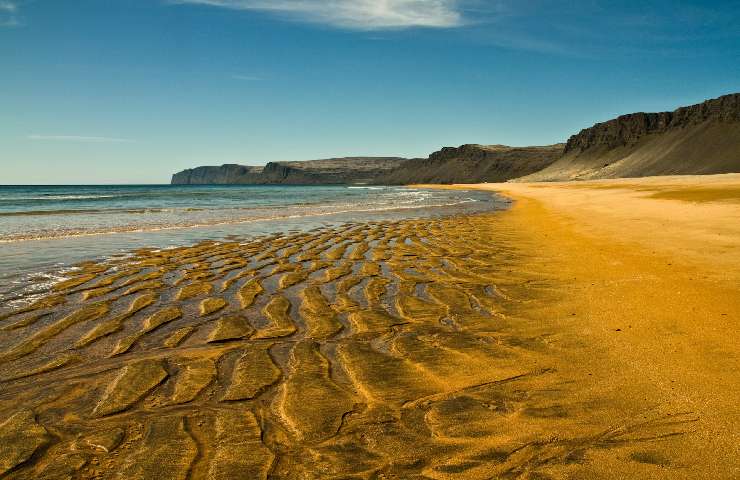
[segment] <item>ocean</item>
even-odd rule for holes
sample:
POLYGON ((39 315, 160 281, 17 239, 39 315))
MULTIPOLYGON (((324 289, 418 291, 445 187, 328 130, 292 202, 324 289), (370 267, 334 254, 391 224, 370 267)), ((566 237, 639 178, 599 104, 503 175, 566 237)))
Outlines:
POLYGON ((118 185, 114 186, 0 186, 0 301, 8 306, 25 303, 47 290, 77 263, 127 255, 137 248, 164 248, 192 244, 205 240, 229 240, 300 231, 351 222, 375 221, 472 213, 507 207, 508 201, 485 192, 419 189, 415 188, 375 186, 264 186, 242 185, 215 186, 165 185, 118 185))

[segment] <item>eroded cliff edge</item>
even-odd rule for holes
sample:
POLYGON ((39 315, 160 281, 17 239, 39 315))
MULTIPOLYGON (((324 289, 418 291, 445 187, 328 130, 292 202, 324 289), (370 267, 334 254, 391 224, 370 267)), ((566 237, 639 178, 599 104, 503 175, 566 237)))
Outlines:
POLYGON ((724 96, 670 112, 629 114, 586 128, 568 140, 562 158, 540 171, 519 179, 519 181, 549 181, 685 174, 712 174, 740 172, 740 93, 724 96))
POLYGON ((432 154, 426 159, 418 159, 410 160, 375 180, 379 184, 421 184, 425 183, 436 184, 500 182, 530 174, 543 169, 558 159, 562 155, 564 144, 547 146, 515 147, 500 145, 486 145, 468 144, 457 147, 446 147, 432 154))
POLYGON ((262 167, 245 166, 233 164, 199 167, 182 171, 172 176, 172 184, 301 184, 305 185, 324 184, 382 184, 391 185, 415 183, 472 183, 505 181, 535 172, 549 165, 562 155, 564 144, 540 147, 512 147, 500 145, 483 145, 469 144, 458 147, 445 147, 426 158, 407 159, 395 157, 354 157, 298 162, 272 162, 262 167))
POLYGON ((232 165, 193 168, 174 174, 172 184, 358 184, 473 183, 516 181, 556 181, 686 174, 712 174, 740 172, 740 93, 735 93, 669 112, 628 114, 597 124, 574 135, 564 144, 528 147, 468 144, 457 147, 445 147, 426 158, 407 159, 396 157, 349 157, 299 162, 272 162, 263 167, 232 165))
POLYGON ((262 167, 228 164, 220 166, 204 166, 185 170, 173 175, 171 184, 253 184, 257 185, 272 184, 304 185, 370 183, 376 178, 404 163, 408 159, 397 157, 345 157, 297 162, 271 162, 262 167))

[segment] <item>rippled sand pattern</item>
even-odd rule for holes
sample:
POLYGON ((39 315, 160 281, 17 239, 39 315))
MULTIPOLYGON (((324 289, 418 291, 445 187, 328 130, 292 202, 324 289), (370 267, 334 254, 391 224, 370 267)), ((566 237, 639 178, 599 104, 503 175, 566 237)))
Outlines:
POLYGON ((127 260, 85 264, 44 299, 0 317, 0 478, 225 479, 302 478, 411 479, 558 478, 587 462, 587 453, 678 435, 691 419, 678 416, 615 424, 583 421, 579 414, 597 407, 579 402, 578 393, 553 375, 549 334, 519 315, 524 308, 535 308, 553 294, 546 278, 534 279, 524 270, 511 233, 497 226, 494 214, 467 217, 349 225, 240 243, 208 243, 162 251, 141 250, 127 260))

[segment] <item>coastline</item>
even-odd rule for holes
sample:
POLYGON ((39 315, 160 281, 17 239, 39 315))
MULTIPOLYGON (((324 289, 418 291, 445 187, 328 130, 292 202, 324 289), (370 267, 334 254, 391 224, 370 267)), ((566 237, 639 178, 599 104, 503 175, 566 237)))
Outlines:
MULTIPOLYGON (((36 304, 0 313, 0 458, 8 479, 54 476, 65 471, 86 478, 120 473, 128 478, 151 478, 163 470, 192 478, 420 478, 447 480, 502 478, 733 478, 737 476, 737 347, 734 335, 739 301, 735 287, 737 256, 724 258, 729 273, 718 275, 709 259, 725 243, 705 246, 703 236, 683 235, 684 244, 659 243, 649 249, 657 221, 644 214, 634 228, 635 204, 677 201, 640 198, 659 193, 619 182, 598 184, 453 186, 448 188, 495 190, 516 200, 509 210, 430 218, 355 222, 240 241, 205 242, 168 249, 139 249, 127 257, 83 263, 36 304), (684 259, 673 253, 694 248, 684 259), (610 217, 593 215, 594 209, 609 212, 610 217)), ((706 205, 734 216, 738 205, 726 199, 706 205)))
MULTIPOLYGON (((192 198, 200 206, 197 212, 183 204, 183 196, 196 187, 189 187, 183 192, 180 187, 158 186, 151 192, 143 187, 136 187, 136 199, 120 187, 90 186, 84 196, 100 208, 101 214, 88 216, 17 217, 19 224, 3 224, 0 233, 0 303, 12 302, 5 307, 16 307, 32 301, 49 288, 55 279, 60 277, 77 263, 87 261, 103 261, 111 257, 125 255, 140 248, 173 248, 192 245, 205 240, 224 241, 247 240, 284 232, 303 231, 342 223, 429 217, 504 208, 505 201, 498 200, 483 192, 410 192, 401 187, 347 188, 343 187, 279 187, 229 186, 225 192, 219 187, 209 187, 192 198), (119 216, 116 204, 108 204, 115 195, 148 210, 172 210, 174 216, 163 223, 158 215, 141 214, 134 219, 129 215, 119 216), (24 223, 23 218, 32 218, 32 223, 24 223), (239 201, 245 202, 242 207, 234 208, 239 201), (272 199, 278 203, 269 206, 272 199)), ((63 200, 74 192, 54 190, 53 200, 42 200, 50 210, 70 201, 77 202, 78 193, 74 193, 74 200, 63 200)), ((6 210, 34 208, 20 202, 11 208, 12 200, 0 197, 0 202, 6 210)), ((46 198, 45 186, 34 194, 23 192, 22 197, 46 198)))
POLYGON ((558 300, 541 309, 524 310, 528 317, 546 323, 569 338, 578 338, 578 348, 563 352, 573 365, 572 372, 577 378, 588 378, 589 390, 605 392, 603 399, 616 400, 632 409, 641 405, 674 413, 693 412, 692 434, 664 444, 664 463, 680 463, 684 470, 666 478, 735 478, 740 474, 738 442, 740 383, 736 373, 740 368, 740 348, 737 337, 740 314, 740 178, 740 174, 723 175, 659 177, 555 183, 512 183, 448 186, 444 187, 495 191, 516 201, 512 209, 501 214, 504 222, 530 240, 521 244, 526 256, 538 260, 530 267, 534 275, 548 278, 558 300))

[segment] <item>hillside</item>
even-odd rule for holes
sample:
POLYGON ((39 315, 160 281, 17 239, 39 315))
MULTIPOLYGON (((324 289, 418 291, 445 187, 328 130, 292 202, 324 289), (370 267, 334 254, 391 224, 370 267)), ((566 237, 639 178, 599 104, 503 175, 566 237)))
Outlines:
POLYGON ((652 113, 636 113, 622 116, 583 130, 568 140, 562 158, 540 171, 515 181, 555 181, 684 174, 711 174, 740 172, 740 94, 732 94, 691 106, 680 108, 672 112, 652 113))
POLYGON ((466 183, 501 182, 535 172, 551 164, 561 156, 563 149, 563 144, 540 147, 512 147, 500 145, 481 145, 470 144, 457 147, 446 147, 432 154, 426 159, 418 159, 410 160, 375 180, 376 184, 450 183, 466 183))
POLYGON ((379 176, 401 165, 406 159, 395 157, 346 157, 296 162, 271 162, 263 167, 246 166, 231 164, 219 166, 203 166, 185 170, 173 175, 171 184, 298 184, 306 185, 331 184, 369 183, 379 176))
POLYGON ((469 144, 458 147, 445 147, 426 158, 406 159, 395 157, 351 157, 295 162, 272 162, 263 167, 232 165, 198 167, 177 173, 172 178, 172 184, 336 184, 368 183, 379 184, 446 183, 482 183, 512 181, 557 181, 686 174, 711 174, 740 172, 740 92, 669 112, 628 114, 587 128, 569 138, 567 143, 548 146, 520 147, 469 144))
POLYGON ((406 159, 395 157, 351 157, 291 162, 272 162, 262 167, 256 167, 231 164, 219 166, 205 166, 188 169, 173 175, 171 184, 341 184, 364 183, 380 184, 501 182, 535 172, 549 165, 562 155, 564 144, 541 147, 511 147, 500 145, 470 145, 455 147, 445 147, 426 158, 406 159))

